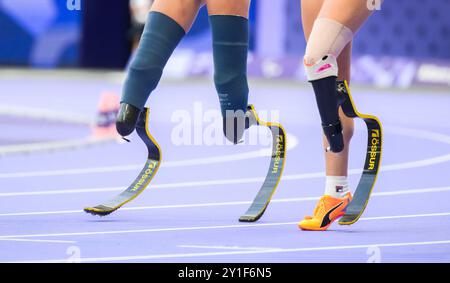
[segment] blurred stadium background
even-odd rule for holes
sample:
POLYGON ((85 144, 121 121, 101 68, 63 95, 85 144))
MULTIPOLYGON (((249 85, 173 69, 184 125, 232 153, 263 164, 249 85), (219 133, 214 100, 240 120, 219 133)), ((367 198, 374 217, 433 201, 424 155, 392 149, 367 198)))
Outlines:
MULTIPOLYGON (((114 117, 127 64, 136 45, 139 23, 144 21, 151 0, 118 0, 114 1, 88 0, 0 0, 0 125, 2 132, 0 155, 47 148, 64 148, 87 143, 85 136, 110 137, 114 134, 114 117)), ((450 0, 386 0, 380 12, 376 12, 359 32, 353 45, 352 83, 356 86, 393 90, 406 95, 423 88, 441 93, 449 93, 450 79, 450 0)), ((301 25, 299 0, 252 0, 250 16, 251 36, 251 52, 248 70, 252 80, 273 84, 279 81, 307 91, 302 63, 302 56, 306 45, 301 25)), ((210 80, 213 72, 210 35, 207 11, 203 8, 191 30, 175 52, 165 70, 163 80, 182 84, 189 81, 202 81, 208 92, 215 92, 210 80)), ((211 94, 212 101, 217 98, 211 94)))
MULTIPOLYGON (((131 18, 128 0, 108 1, 79 1, 80 5, 78 10, 78 0, 0 0, 0 66, 5 67, 123 69, 129 58, 133 41, 130 36, 131 18)), ((372 84, 384 87, 407 87, 417 84, 432 84, 448 86, 450 81, 449 63, 450 59, 450 19, 447 14, 450 9, 450 0, 387 0, 382 7, 382 12, 374 14, 369 21, 360 31, 354 43, 354 82, 372 84)), ((253 0, 251 8, 251 45, 252 55, 249 68, 251 76, 269 78, 282 78, 304 80, 300 59, 304 51, 305 43, 300 22, 300 0, 253 0)), ((202 9, 194 26, 182 43, 172 61, 178 63, 176 68, 169 67, 165 77, 184 77, 211 75, 210 47, 211 43, 206 9, 202 9)))

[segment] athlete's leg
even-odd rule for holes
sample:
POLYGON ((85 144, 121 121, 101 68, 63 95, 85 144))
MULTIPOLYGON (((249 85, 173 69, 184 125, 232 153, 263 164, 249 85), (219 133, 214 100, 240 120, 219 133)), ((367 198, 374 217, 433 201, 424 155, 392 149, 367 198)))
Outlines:
POLYGON ((219 97, 223 117, 224 133, 227 138, 236 144, 241 138, 245 129, 245 114, 248 104, 248 95, 249 91, 247 79, 247 59, 249 35, 248 18, 250 0, 207 0, 206 2, 209 14, 213 40, 214 74, 214 81, 219 97))
MULTIPOLYGON (((325 152, 326 170, 326 176, 347 176, 348 166, 349 145, 353 132, 354 126, 353 119, 344 116, 341 109, 339 112, 339 117, 341 121, 343 130, 344 146, 344 150, 339 153, 325 152)), ((301 0, 302 23, 305 37, 308 42, 308 40, 312 30, 314 22, 320 13, 324 0, 301 0)), ((338 73, 338 79, 350 81, 351 59, 351 43, 348 43, 337 59, 339 68, 338 73)), ((329 146, 328 142, 324 135, 324 148, 330 147, 329 146)))
POLYGON ((130 66, 124 86, 120 109, 116 124, 118 132, 123 136, 127 136, 133 132, 139 113, 143 108, 151 92, 155 89, 158 84, 165 66, 172 53, 180 41, 191 26, 202 4, 202 0, 173 0, 169 1, 163 0, 156 0, 152 6, 145 27, 136 55, 130 66))
POLYGON ((368 4, 368 1, 354 0, 324 0, 322 7, 318 16, 318 18, 325 18, 337 21, 338 22, 352 30, 353 33, 356 33, 359 29, 365 22, 369 16, 373 13, 373 11, 368 4))
MULTIPOLYGON (((316 15, 317 18, 325 18, 334 20, 350 28, 354 34, 370 15, 372 11, 368 9, 366 1, 353 0, 349 1, 345 0, 324 0, 319 12, 316 15)), ((326 152, 326 166, 327 176, 347 176, 349 145, 353 132, 354 126, 353 119, 346 117, 340 109, 339 116, 342 124, 343 132, 344 148, 342 152, 338 153, 326 152)), ((338 79, 350 81, 351 51, 351 41, 343 50, 339 56, 337 61, 339 70, 338 79)), ((324 137, 324 142, 325 148, 329 146, 327 139, 324 137)), ((308 27, 313 24, 310 19, 308 22, 308 27)), ((301 0, 304 2, 310 2, 315 0, 301 0)), ((311 26, 308 30, 312 30, 311 26)))
MULTIPOLYGON (((344 148, 341 152, 335 153, 328 151, 325 152, 326 169, 326 176, 348 176, 348 163, 350 146, 351 138, 353 137, 354 129, 354 120, 344 115, 344 114, 341 108, 339 110, 339 116, 342 126, 343 130, 343 134, 344 148)), ((338 61, 339 70, 338 79, 343 80, 350 81, 350 73, 351 47, 352 47, 350 42, 346 47, 338 58, 337 63, 338 61)), ((323 142, 325 148, 329 147, 329 143, 324 135, 323 142)))
POLYGON ((231 1, 227 0, 206 0, 206 4, 208 9, 208 15, 232 15, 244 17, 248 19, 249 13, 250 0, 235 0, 231 1))
MULTIPOLYGON (((350 141, 353 135, 354 127, 353 119, 346 117, 340 108, 339 117, 341 121, 343 130, 344 146, 343 151, 339 153, 325 152, 326 174, 328 176, 347 176, 348 166, 349 147, 350 141)), ((314 22, 320 13, 324 0, 301 0, 302 24, 306 40, 308 41, 313 27, 314 22)), ((348 43, 337 59, 338 65, 339 66, 338 79, 350 81, 351 51, 351 43, 348 43)), ((328 142, 324 135, 323 139, 325 148, 329 147, 328 142)))
POLYGON ((280 125, 275 123, 268 123, 259 119, 254 108, 248 105, 247 59, 249 35, 248 19, 250 0, 206 0, 209 13, 213 39, 214 73, 214 82, 218 93, 223 117, 224 133, 227 139, 235 143, 240 141, 246 128, 255 125, 266 127, 270 129, 272 136, 272 157, 266 178, 252 203, 246 212, 238 220, 244 222, 253 222, 258 220, 264 213, 276 189, 284 168, 286 140, 284 131, 280 125))
POLYGON ((335 82, 338 74, 337 58, 348 44, 352 41, 353 35, 364 21, 373 12, 368 9, 366 1, 354 0, 347 1, 339 0, 335 1, 331 0, 324 0, 317 18, 314 23, 307 46, 305 56, 305 66, 309 81, 312 83, 316 96, 318 106, 325 134, 329 143, 331 152, 341 152, 344 148, 344 142, 342 134, 342 125, 339 119, 335 82))
MULTIPOLYGON (((347 180, 349 147, 354 129, 353 120, 343 115, 342 109, 337 109, 336 76, 341 80, 350 80, 351 52, 351 44, 353 35, 372 12, 368 10, 366 1, 354 0, 325 0, 321 1, 311 0, 302 0, 302 20, 306 38, 309 46, 305 55, 305 63, 311 64, 305 68, 315 71, 319 69, 312 66, 330 54, 338 57, 334 59, 325 63, 337 64, 338 68, 331 73, 314 78, 315 74, 309 74, 313 79, 309 78, 314 87, 322 120, 325 125, 335 123, 333 119, 338 119, 342 128, 342 133, 340 137, 342 144, 340 149, 339 141, 334 145, 329 142, 330 136, 324 138, 324 146, 335 150, 325 152, 327 178, 325 195, 318 204, 323 207, 331 209, 341 202, 345 204, 334 212, 332 221, 341 214, 343 210, 349 202, 351 196, 348 192, 348 184, 347 180), (319 37, 324 34, 331 37, 332 41, 319 37), (328 103, 333 107, 324 107, 328 103), (322 44, 328 46, 318 46, 322 44)), ((319 218, 308 218, 299 224, 302 229, 322 230, 327 228, 330 223, 323 223, 323 218, 321 223, 316 223, 319 218)))

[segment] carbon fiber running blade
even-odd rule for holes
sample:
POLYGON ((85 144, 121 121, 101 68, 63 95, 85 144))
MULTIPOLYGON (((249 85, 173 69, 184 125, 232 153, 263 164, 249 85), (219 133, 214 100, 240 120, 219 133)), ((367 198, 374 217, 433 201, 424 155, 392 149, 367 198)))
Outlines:
POLYGON ((383 135, 381 123, 377 117, 370 115, 362 114, 358 112, 353 101, 347 82, 338 82, 338 93, 343 96, 339 99, 342 101, 342 108, 346 116, 353 118, 357 118, 361 119, 366 123, 368 135, 367 147, 364 168, 360 179, 352 200, 346 209, 345 215, 337 222, 342 225, 350 225, 356 223, 363 213, 368 203, 371 194, 375 185, 381 163, 382 151, 382 145, 383 135))
POLYGON ((264 122, 260 120, 253 106, 249 106, 248 111, 252 114, 255 121, 256 121, 256 125, 268 127, 271 131, 272 137, 272 152, 270 165, 265 179, 253 202, 244 215, 239 218, 239 222, 254 222, 260 219, 266 210, 281 178, 285 163, 286 145, 286 138, 284 128, 279 124, 264 122))
POLYGON ((130 186, 126 190, 105 202, 94 207, 88 207, 84 209, 85 212, 94 215, 105 216, 110 214, 135 198, 145 190, 155 175, 159 167, 161 158, 161 154, 159 146, 152 136, 150 134, 148 130, 148 119, 150 110, 146 107, 140 114, 136 127, 136 131, 141 139, 147 147, 148 151, 147 160, 143 168, 130 186))

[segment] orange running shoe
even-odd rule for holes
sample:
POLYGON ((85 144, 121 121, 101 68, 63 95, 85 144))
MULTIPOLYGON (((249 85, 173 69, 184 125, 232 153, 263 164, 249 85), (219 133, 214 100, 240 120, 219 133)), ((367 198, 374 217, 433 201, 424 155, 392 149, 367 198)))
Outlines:
POLYGON ((319 201, 314 211, 314 216, 307 216, 298 224, 299 228, 303 230, 314 231, 323 231, 327 230, 330 225, 337 219, 341 217, 345 214, 345 210, 348 205, 351 202, 352 198, 350 191, 344 198, 335 198, 328 195, 323 196, 319 201))

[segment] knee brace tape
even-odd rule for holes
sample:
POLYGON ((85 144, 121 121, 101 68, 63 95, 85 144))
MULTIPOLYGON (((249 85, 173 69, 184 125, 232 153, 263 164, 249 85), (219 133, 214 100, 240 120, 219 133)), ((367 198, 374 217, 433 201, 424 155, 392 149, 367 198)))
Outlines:
POLYGON ((333 76, 337 77, 338 73, 337 58, 345 47, 353 38, 353 33, 349 28, 334 20, 323 18, 319 18, 315 22, 307 44, 304 60, 305 69, 309 81, 311 81, 333 76))

